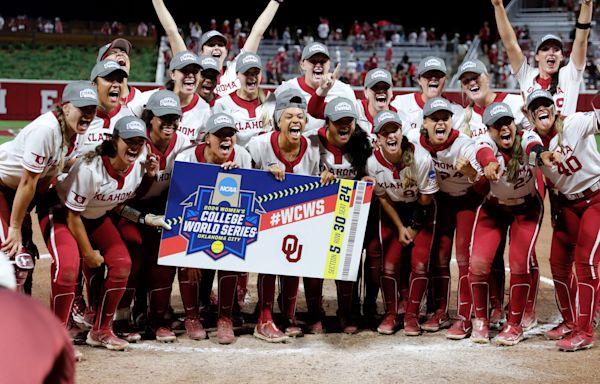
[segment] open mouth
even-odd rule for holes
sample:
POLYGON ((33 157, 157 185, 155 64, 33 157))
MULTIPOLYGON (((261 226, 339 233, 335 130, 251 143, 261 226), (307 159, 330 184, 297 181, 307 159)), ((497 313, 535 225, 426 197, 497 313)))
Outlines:
POLYGON ((175 131, 173 127, 169 125, 170 126, 161 126, 161 130, 164 135, 171 136, 175 131))
POLYGON ((301 135, 301 128, 298 126, 292 126, 294 127, 290 127, 289 130, 290 137, 294 138, 299 139, 301 135))
POLYGON ((550 116, 548 112, 546 111, 541 111, 537 113, 537 118, 540 122, 545 128, 550 128, 550 116))
POLYGON ((92 120, 84 119, 80 119, 78 125, 78 131, 82 132, 86 131, 89 127, 91 123, 92 120))
POLYGON ((251 90, 255 90, 257 87, 257 81, 255 80, 249 80, 246 82, 247 88, 251 90))
POLYGON ((476 93, 479 92, 480 88, 478 85, 475 85, 469 89, 472 93, 476 93))
POLYGON ((398 147, 398 141, 396 140, 388 140, 390 141, 386 141, 386 145, 389 150, 391 151, 395 151, 398 147))
POLYGON ((383 93, 381 94, 379 94, 375 95, 375 99, 376 101, 377 107, 385 107, 387 103, 387 94, 383 93))
POLYGON ((446 133, 446 129, 442 127, 443 128, 436 128, 435 131, 435 137, 440 140, 443 140, 445 136, 446 133))
POLYGON ((232 148, 232 143, 229 141, 225 141, 227 142, 221 142, 219 146, 219 149, 221 153, 221 155, 225 156, 229 155, 230 152, 232 148))
POLYGON ((114 89, 108 93, 109 99, 109 101, 112 103, 118 103, 119 101, 119 97, 120 93, 119 90, 114 90, 114 89))
POLYGON ((133 148, 128 148, 126 152, 126 156, 127 160, 131 163, 135 161, 137 158, 139 154, 139 147, 137 150, 131 149, 133 148))
POLYGON ((557 62, 556 58, 552 57, 548 57, 546 61, 547 65, 551 68, 555 67, 557 63, 557 62))
POLYGON ((196 82, 194 78, 185 78, 183 82, 184 88, 185 90, 194 92, 195 88, 196 82))
POLYGON ((350 136, 350 129, 340 129, 339 128, 338 133, 341 139, 346 140, 348 140, 350 136))
POLYGON ((440 82, 436 80, 435 80, 428 82, 428 86, 429 88, 438 89, 440 85, 440 82))

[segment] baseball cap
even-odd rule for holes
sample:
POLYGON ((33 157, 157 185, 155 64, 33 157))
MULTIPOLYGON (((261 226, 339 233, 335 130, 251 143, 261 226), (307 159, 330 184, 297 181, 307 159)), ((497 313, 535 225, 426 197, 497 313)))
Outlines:
POLYGON ((483 115, 483 123, 487 126, 491 126, 495 123, 500 119, 504 117, 509 117, 515 119, 510 108, 506 103, 501 103, 495 102, 497 103, 493 103, 486 108, 483 115))
POLYGON ((243 73, 247 71, 252 68, 257 68, 262 71, 262 65, 261 58, 257 55, 253 53, 248 52, 244 52, 237 57, 236 62, 236 72, 243 73))
POLYGON ((169 70, 173 71, 175 70, 179 70, 183 68, 188 65, 196 65, 201 67, 201 62, 199 57, 194 53, 190 51, 183 51, 178 53, 172 58, 169 66, 169 70))
POLYGON ((126 77, 128 77, 128 73, 126 69, 120 66, 116 61, 110 60, 103 60, 96 63, 93 68, 91 72, 90 80, 93 81, 98 77, 105 77, 112 73, 116 71, 122 71, 126 77))
POLYGON ((111 42, 100 47, 98 51, 97 62, 98 62, 104 59, 112 48, 118 48, 124 51, 128 56, 132 48, 132 43, 127 40, 123 38, 117 38, 111 42))
POLYGON ((378 134, 385 124, 394 124, 402 128, 402 123, 397 113, 389 110, 385 110, 377 113, 374 118, 374 132, 378 134))
POLYGON ((179 97, 173 92, 168 90, 159 90, 151 95, 145 107, 146 110, 150 110, 155 116, 176 115, 181 116, 182 114, 179 97))
POLYGON ((235 122, 231 116, 225 113, 217 113, 210 116, 206 124, 206 132, 211 133, 215 133, 221 129, 226 128, 233 128, 237 133, 238 129, 235 126, 235 122))
POLYGON ((217 38, 223 40, 225 46, 226 44, 227 46, 227 39, 224 35, 219 32, 215 30, 211 30, 202 34, 199 45, 200 45, 200 49, 210 40, 214 38, 217 38))
POLYGON ((139 137, 148 140, 146 132, 146 126, 144 122, 140 119, 134 116, 126 116, 121 118, 115 123, 114 130, 118 135, 121 139, 127 139, 139 137))
POLYGON ((480 60, 474 59, 472 60, 468 60, 462 63, 458 70, 458 79, 460 80, 462 76, 466 73, 475 73, 479 75, 485 73, 487 73, 487 69, 483 63, 480 60))
POLYGON ((289 108, 299 108, 306 111, 307 107, 307 102, 303 95, 298 89, 292 88, 288 88, 276 96, 276 102, 275 111, 281 110, 289 108))
POLYGON ((541 89, 537 89, 528 95, 526 102, 526 108, 529 109, 531 104, 536 100, 542 99, 546 99, 554 103, 554 100, 552 96, 549 91, 541 89))
POLYGON ((338 97, 327 103, 325 110, 325 115, 328 119, 332 121, 336 121, 342 118, 347 117, 351 117, 357 120, 358 116, 354 103, 349 99, 342 97, 338 97))
POLYGON ((98 99, 96 87, 88 81, 77 81, 69 83, 63 90, 62 98, 63 102, 69 102, 75 106, 75 107, 98 106, 98 99))
POLYGON ((453 114, 453 109, 452 111, 451 105, 449 101, 442 97, 435 97, 428 100, 425 105, 423 109, 423 117, 429 116, 437 112, 442 110, 447 111, 453 114))
POLYGON ((537 53, 542 45, 547 42, 549 41, 553 41, 557 42, 560 47, 561 50, 563 50, 563 43, 560 37, 557 36, 553 34, 546 34, 537 43, 535 52, 537 53))
POLYGON ((304 47, 301 57, 301 61, 306 60, 310 58, 316 54, 322 54, 330 58, 330 55, 327 46, 321 43, 317 42, 312 42, 304 47))
POLYGON ((200 65, 202 69, 202 71, 207 70, 213 70, 219 72, 220 72, 219 65, 218 61, 213 57, 211 56, 200 56, 200 65))
POLYGON ((446 76, 447 72, 445 62, 441 58, 433 56, 428 56, 421 60, 418 65, 417 70, 417 76, 420 76, 425 73, 431 71, 442 71, 446 76))
POLYGON ((390 86, 392 86, 392 77, 389 71, 383 69, 377 68, 369 71, 366 76, 364 84, 366 88, 371 88, 380 82, 384 82, 390 86))

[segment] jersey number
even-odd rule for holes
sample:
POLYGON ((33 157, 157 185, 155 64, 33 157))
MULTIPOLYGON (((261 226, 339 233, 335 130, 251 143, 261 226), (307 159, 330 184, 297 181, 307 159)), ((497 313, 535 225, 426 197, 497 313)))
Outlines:
POLYGON ((582 168, 582 164, 579 161, 575 156, 572 156, 568 158, 563 162, 558 165, 558 170, 559 174, 563 175, 570 176, 574 173, 575 173, 582 168))

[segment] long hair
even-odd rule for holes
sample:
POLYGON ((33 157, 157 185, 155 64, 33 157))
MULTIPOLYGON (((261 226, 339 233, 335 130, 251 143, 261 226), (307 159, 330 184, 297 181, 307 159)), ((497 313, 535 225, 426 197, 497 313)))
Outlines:
POLYGON ((144 109, 141 116, 141 120, 143 120, 147 128, 150 128, 151 126, 151 120, 155 117, 154 113, 150 110, 148 109, 144 109))
POLYGON ((367 160, 372 154, 373 150, 370 139, 365 131, 361 127, 356 124, 354 131, 345 147, 346 151, 350 157, 350 162, 353 168, 356 172, 356 179, 359 180, 367 174, 366 169, 367 160))
POLYGON ((470 137, 472 137, 472 131, 470 127, 470 123, 473 113, 473 111, 474 101, 471 101, 464 111, 462 127, 461 125, 460 130, 461 131, 465 134, 470 137))
POLYGON ((507 165, 507 181, 513 184, 517 182, 520 166, 525 163, 525 154, 521 144, 522 142, 522 136, 517 133, 514 140, 512 148, 511 157, 507 165))
POLYGON ((107 156, 111 159, 117 155, 117 141, 119 137, 117 131, 114 131, 110 140, 105 140, 100 144, 92 151, 87 152, 84 156, 86 163, 91 163, 93 159, 99 156, 107 156))
POLYGON ((559 77, 560 69, 565 66, 564 60, 563 59, 559 65, 559 69, 554 73, 551 75, 552 80, 548 90, 552 95, 555 95, 556 93, 559 81, 559 77))
POLYGON ((58 165, 57 174, 59 174, 63 171, 65 160, 64 162, 65 155, 67 152, 70 144, 69 139, 67 133, 67 126, 66 119, 65 115, 63 111, 62 105, 56 105, 54 109, 55 114, 59 123, 61 133, 62 141, 59 161, 58 165))
POLYGON ((402 163, 406 169, 405 176, 401 183, 403 189, 406 189, 416 185, 416 180, 415 176, 412 171, 412 166, 414 163, 414 147, 410 143, 406 136, 403 135, 401 143, 402 157, 402 163))
POLYGON ((271 125, 272 120, 267 107, 264 105, 266 97, 265 91, 259 86, 258 93, 258 97, 260 104, 264 107, 262 113, 260 117, 261 126, 264 128, 265 132, 269 132, 274 130, 274 121, 271 125))

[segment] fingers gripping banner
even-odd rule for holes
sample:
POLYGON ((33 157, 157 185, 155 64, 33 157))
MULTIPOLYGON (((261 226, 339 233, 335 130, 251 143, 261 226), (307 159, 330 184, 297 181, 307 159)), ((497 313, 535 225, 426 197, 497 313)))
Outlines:
POLYGON ((165 265, 324 278, 343 280, 356 280, 372 193, 372 184, 341 179, 322 185, 317 177, 288 174, 283 182, 277 181, 270 172, 255 170, 238 169, 227 171, 214 165, 176 162, 170 188, 165 220, 173 227, 170 231, 163 231, 158 264, 165 265))

